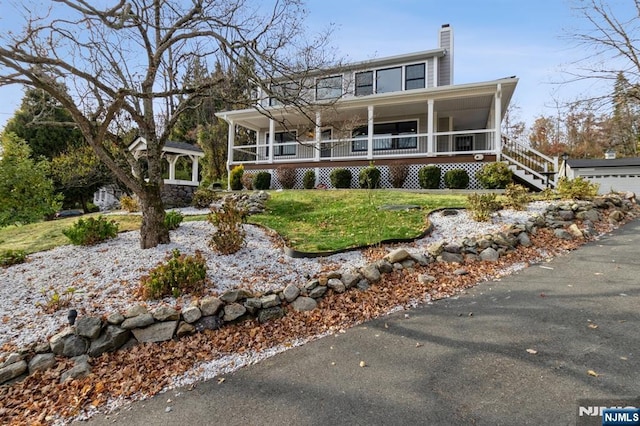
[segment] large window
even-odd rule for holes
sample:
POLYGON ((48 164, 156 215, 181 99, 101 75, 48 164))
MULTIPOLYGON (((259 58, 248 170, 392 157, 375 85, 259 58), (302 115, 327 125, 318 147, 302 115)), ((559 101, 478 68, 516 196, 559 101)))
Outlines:
MULTIPOLYGON (((373 147, 374 151, 408 149, 417 149, 417 137, 413 136, 409 137, 397 137, 405 135, 413 135, 417 134, 417 121, 407 121, 405 122, 398 122, 374 124, 374 136, 373 147)), ((357 140, 352 141, 352 151, 367 151, 368 126, 362 126, 352 131, 352 138, 357 140)))
MULTIPOLYGON (((296 155, 297 144, 291 144, 289 145, 274 145, 274 156, 289 156, 296 155)), ((276 132, 274 135, 274 144, 280 144, 290 142, 295 142, 297 139, 297 134, 294 132, 276 132)), ((266 144, 268 145, 269 141, 269 132, 266 135, 266 144)), ((267 146, 267 151, 266 155, 269 156, 268 151, 269 147, 267 146)))
POLYGON ((316 100, 336 99, 342 96, 342 76, 332 76, 334 77, 323 78, 317 80, 316 89, 316 100))
POLYGON ((376 73, 376 93, 382 93, 393 92, 402 90, 402 67, 397 67, 395 68, 391 68, 379 70, 376 73))
POLYGON ((356 73, 356 80, 355 95, 358 96, 370 95, 373 94, 373 71, 364 72, 356 73))
POLYGON ((290 83, 276 84, 272 85, 271 88, 272 95, 269 99, 269 106, 274 106, 286 104, 289 99, 293 99, 299 95, 299 85, 294 82, 288 82, 290 83))
POLYGON ((425 87, 425 64, 424 63, 420 64, 409 65, 405 67, 405 90, 418 89, 425 87))

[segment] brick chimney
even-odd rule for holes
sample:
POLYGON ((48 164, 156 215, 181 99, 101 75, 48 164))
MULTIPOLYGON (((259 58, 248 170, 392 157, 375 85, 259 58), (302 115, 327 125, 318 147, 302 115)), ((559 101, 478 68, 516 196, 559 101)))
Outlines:
POLYGON ((453 31, 449 24, 443 24, 439 32, 439 47, 446 50, 445 57, 438 58, 438 86, 451 85, 453 84, 453 70, 454 66, 453 61, 453 31))

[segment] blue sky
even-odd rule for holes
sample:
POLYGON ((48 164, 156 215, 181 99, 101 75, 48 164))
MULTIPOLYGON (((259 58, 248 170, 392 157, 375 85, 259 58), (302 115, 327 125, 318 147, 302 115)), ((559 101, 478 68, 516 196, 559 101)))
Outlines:
MULTIPOLYGON (((317 31, 331 23, 335 24, 333 43, 339 54, 348 61, 358 61, 437 48, 437 33, 442 24, 449 23, 454 30, 454 82, 458 84, 491 80, 515 75, 520 79, 513 100, 520 108, 519 116, 530 125, 539 114, 552 115, 557 114, 556 103, 574 100, 591 93, 607 93, 610 88, 601 81, 561 85, 553 84, 567 78, 563 71, 572 68, 571 63, 588 55, 584 49, 577 49, 567 36, 585 24, 570 7, 577 1, 561 0, 516 1, 512 0, 451 0, 445 1, 419 0, 307 0, 308 17, 307 22, 310 31, 317 31)), ((22 95, 21 87, 1 87, 0 92, 0 128, 19 106, 22 95)), ((629 8, 631 1, 621 2, 629 8)), ((614 6, 621 1, 610 0, 614 6)))

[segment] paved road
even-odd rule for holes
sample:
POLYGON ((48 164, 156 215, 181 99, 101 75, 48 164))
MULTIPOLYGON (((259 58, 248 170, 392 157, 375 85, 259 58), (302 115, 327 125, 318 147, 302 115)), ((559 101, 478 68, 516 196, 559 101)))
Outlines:
POLYGON ((94 418, 91 425, 207 425, 219 423, 230 425, 375 425, 443 424, 510 425, 575 424, 578 398, 640 397, 640 221, 635 221, 598 241, 543 265, 536 265, 500 281, 481 284, 464 295, 366 323, 334 337, 327 337, 281 354, 227 376, 221 385, 215 380, 199 384, 195 389, 173 391, 133 405, 116 415, 94 418), (367 367, 359 367, 360 361, 366 361, 367 367), (168 404, 173 411, 164 412, 168 404), (591 369, 598 377, 587 374, 591 369))

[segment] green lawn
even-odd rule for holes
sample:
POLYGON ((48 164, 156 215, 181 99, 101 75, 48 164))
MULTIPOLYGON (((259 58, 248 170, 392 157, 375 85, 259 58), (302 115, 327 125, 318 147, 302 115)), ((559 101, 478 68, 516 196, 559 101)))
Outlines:
MULTIPOLYGON (((314 190, 291 190, 271 193, 265 213, 249 217, 249 222, 263 225, 275 230, 285 239, 290 247, 300 251, 329 251, 376 243, 382 240, 415 237, 425 230, 427 212, 440 207, 463 207, 467 196, 459 194, 444 195, 409 192, 394 190, 332 190, 328 191, 314 190), (385 211, 378 208, 385 205, 418 205, 422 209, 405 211, 385 211)), ((71 226, 79 218, 66 218, 59 220, 43 222, 21 226, 12 226, 0 229, 0 250, 13 249, 25 250, 28 254, 70 243, 61 231, 71 226)), ((119 232, 138 229, 141 222, 140 216, 128 215, 114 215, 108 217, 119 223, 119 232)), ((186 216, 185 221, 206 220, 206 216, 186 216)))

